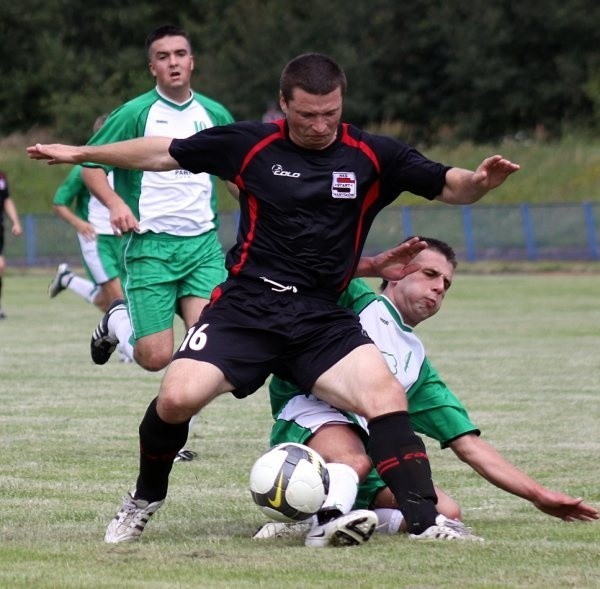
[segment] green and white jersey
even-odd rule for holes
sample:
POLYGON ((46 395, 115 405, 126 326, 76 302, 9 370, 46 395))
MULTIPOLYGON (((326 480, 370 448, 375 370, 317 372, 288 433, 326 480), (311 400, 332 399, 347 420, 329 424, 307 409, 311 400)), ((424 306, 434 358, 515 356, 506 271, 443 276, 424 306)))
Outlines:
MULTIPOLYGON (((91 195, 87 187, 81 177, 81 172, 82 166, 76 164, 71 170, 63 182, 58 188, 53 199, 53 204, 73 208, 74 213, 80 218, 92 224, 99 235, 113 235, 114 233, 110 223, 110 210, 100 202, 95 196, 91 195)), ((108 183, 112 185, 112 173, 108 173, 108 183)))
POLYGON ((408 392, 417 381, 424 369, 432 369, 425 365, 426 356, 424 346, 411 327, 405 324, 398 310, 388 298, 382 295, 376 296, 363 280, 353 280, 339 300, 339 304, 355 311, 359 316, 362 326, 382 353, 392 373, 408 392))
MULTIPOLYGON (((415 430, 439 441, 442 447, 446 447, 450 441, 467 433, 480 433, 472 423, 464 407, 444 382, 426 356, 423 344, 410 327, 406 325, 397 309, 387 297, 375 295, 368 285, 361 279, 356 279, 351 282, 338 301, 340 305, 350 308, 359 314, 361 324, 382 353, 391 371, 407 392, 409 414, 415 430)), ((312 395, 298 390, 297 386, 273 376, 269 388, 272 415, 276 420, 271 439, 272 443, 295 441, 302 443, 323 424, 334 421, 357 423, 368 433, 367 423, 363 416, 342 412, 317 399, 312 395)))
MULTIPOLYGON (((213 178, 206 173, 194 174, 180 169, 164 172, 114 169, 114 189, 124 200, 138 219, 141 233, 150 231, 180 236, 194 236, 202 234, 217 227, 216 194, 213 178)), ((185 103, 177 104, 165 97, 156 88, 126 103, 111 113, 101 128, 89 141, 89 145, 98 145, 147 136, 182 138, 190 136, 203 129, 233 122, 232 116, 222 105, 198 93, 193 93, 185 103)), ((101 167, 94 164, 84 164, 94 167, 101 167)), ((108 172, 112 168, 103 166, 108 172)))

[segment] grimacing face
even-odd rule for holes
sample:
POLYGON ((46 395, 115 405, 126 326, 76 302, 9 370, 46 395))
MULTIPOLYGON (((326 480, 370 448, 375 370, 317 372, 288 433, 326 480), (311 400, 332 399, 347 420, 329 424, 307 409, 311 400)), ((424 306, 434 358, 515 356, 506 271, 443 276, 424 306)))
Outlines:
POLYGON ((341 119, 343 99, 340 87, 327 95, 316 95, 308 93, 299 88, 295 88, 291 99, 287 102, 280 96, 280 107, 286 116, 291 140, 300 147, 307 149, 320 150, 326 148, 335 140, 339 123, 341 119))
POLYGON ((384 293, 395 305, 399 310, 405 322, 410 326, 414 327, 424 320, 436 314, 440 309, 445 296, 452 283, 454 272, 454 268, 443 254, 433 249, 424 249, 412 261, 420 265, 420 269, 398 281, 388 283, 384 293))
POLYGON ((159 89, 168 97, 181 102, 189 97, 192 72, 194 68, 194 61, 190 46, 186 38, 181 36, 166 36, 153 42, 150 48, 150 60, 149 67, 151 74, 155 77, 159 89))

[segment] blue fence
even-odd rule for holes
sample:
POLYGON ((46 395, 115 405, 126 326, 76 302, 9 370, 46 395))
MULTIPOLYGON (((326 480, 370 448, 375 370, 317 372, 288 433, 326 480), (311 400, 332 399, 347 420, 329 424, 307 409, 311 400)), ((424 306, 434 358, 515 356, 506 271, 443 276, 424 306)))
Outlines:
MULTIPOLYGON (((453 246, 460 260, 472 262, 487 260, 516 260, 533 261, 556 260, 600 260, 600 203, 585 202, 576 204, 516 205, 483 205, 454 207, 435 204, 403 207, 388 207, 376 219, 365 247, 365 253, 371 254, 393 246, 409 235, 425 235, 443 239, 453 246)), ((5 257, 10 265, 38 266, 53 265, 61 261, 76 263, 79 259, 78 243, 73 229, 51 213, 39 215, 25 215, 24 220, 24 237, 14 239, 9 231, 5 232, 5 257)), ((221 214, 220 237, 226 249, 234 242, 238 218, 237 213, 221 214)))

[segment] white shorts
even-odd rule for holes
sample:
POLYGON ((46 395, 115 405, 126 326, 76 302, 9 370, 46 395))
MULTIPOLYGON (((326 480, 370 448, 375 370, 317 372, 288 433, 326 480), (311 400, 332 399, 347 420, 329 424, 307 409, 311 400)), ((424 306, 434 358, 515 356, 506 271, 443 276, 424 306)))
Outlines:
POLYGON ((364 429, 368 435, 368 430, 366 421, 363 417, 356 416, 352 419, 340 410, 317 398, 311 394, 306 395, 298 395, 291 398, 286 404, 276 419, 288 421, 292 421, 304 428, 308 429, 313 433, 317 431, 321 426, 331 423, 336 423, 358 425, 364 429))

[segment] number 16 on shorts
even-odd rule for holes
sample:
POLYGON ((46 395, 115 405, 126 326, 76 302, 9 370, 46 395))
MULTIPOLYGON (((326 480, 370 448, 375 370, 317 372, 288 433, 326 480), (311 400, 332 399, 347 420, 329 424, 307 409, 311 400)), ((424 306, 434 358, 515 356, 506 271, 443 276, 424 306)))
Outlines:
POLYGON ((206 346, 207 336, 204 331, 209 325, 208 323, 198 326, 194 326, 189 329, 179 349, 179 352, 183 352, 187 348, 194 351, 202 350, 206 346))

